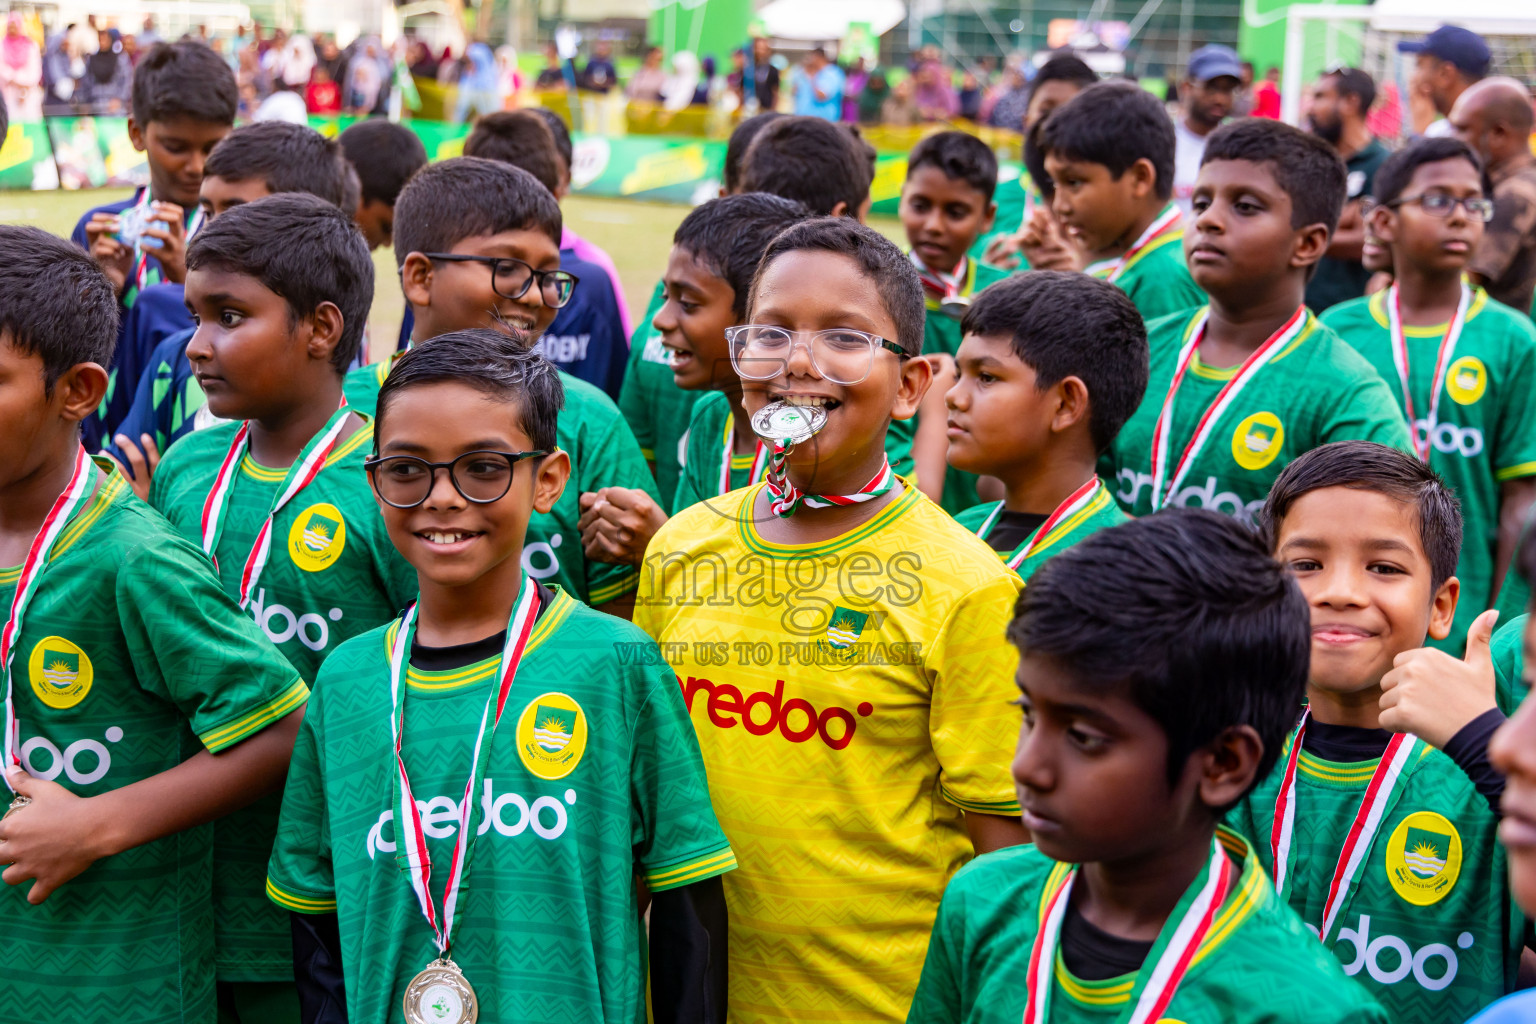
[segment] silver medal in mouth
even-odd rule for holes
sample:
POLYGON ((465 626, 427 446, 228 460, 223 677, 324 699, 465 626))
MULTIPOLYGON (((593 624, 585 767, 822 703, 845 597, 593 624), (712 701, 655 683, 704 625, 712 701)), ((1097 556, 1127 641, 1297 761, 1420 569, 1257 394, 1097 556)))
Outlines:
POLYGON ((768 404, 751 417, 751 425, 754 432, 765 441, 790 446, 801 443, 818 433, 827 423, 827 413, 824 407, 812 405, 791 405, 781 401, 768 404))

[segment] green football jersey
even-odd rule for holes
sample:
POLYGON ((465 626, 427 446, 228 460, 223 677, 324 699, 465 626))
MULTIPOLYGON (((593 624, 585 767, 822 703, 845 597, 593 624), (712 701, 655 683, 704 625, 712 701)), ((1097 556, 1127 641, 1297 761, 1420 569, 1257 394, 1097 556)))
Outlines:
MULTIPOLYGON (((1456 570, 1462 588, 1450 637, 1428 644, 1459 654, 1472 621, 1495 602, 1494 568, 1500 512, 1500 486, 1504 481, 1536 475, 1536 329, 1528 318, 1491 299, 1478 287, 1469 306, 1438 405, 1436 425, 1430 435, 1429 409, 1438 352, 1447 325, 1405 328, 1416 436, 1430 445, 1429 466, 1442 476, 1460 501, 1463 518, 1463 542, 1456 570)), ((1330 307, 1321 320, 1363 356, 1387 382, 1401 410, 1407 412, 1393 355, 1386 300, 1387 291, 1330 307)))
POLYGON ((1205 294, 1194 282, 1188 270, 1183 251, 1184 231, 1180 228, 1161 235, 1127 261, 1119 276, 1113 283, 1126 293, 1148 324, 1156 319, 1191 308, 1204 306, 1207 301, 1205 294))
MULTIPOLYGON (((1248 844, 1226 829, 1218 831, 1223 847, 1240 872, 1160 1020, 1207 1024, 1385 1024, 1387 1017, 1362 988, 1346 978, 1292 911, 1282 904, 1248 844)), ((1027 844, 980 856, 955 874, 944 894, 907 1024, 1016 1024, 1022 1019, 1027 1001, 1030 959, 1049 898, 1059 890, 1069 869, 1027 844)), ((1050 1024, 1117 1024, 1124 1019, 1149 978, 1159 952, 1196 892, 1193 886, 1181 900, 1140 972, 1102 981, 1079 980, 1065 968, 1058 949, 1049 1001, 1050 1024)))
POLYGON ((1507 716, 1512 716, 1531 688, 1524 676, 1523 641, 1528 615, 1521 614, 1507 621, 1501 621, 1494 634, 1490 647, 1496 678, 1496 701, 1501 711, 1507 716))
POLYGON ((705 392, 684 390, 676 386, 659 333, 652 326, 652 320, 665 301, 663 283, 658 280, 649 305, 632 336, 625 377, 621 388, 618 405, 635 436, 645 459, 653 464, 656 488, 664 508, 673 506, 675 492, 681 478, 688 423, 693 405, 705 392))
MULTIPOLYGON (((1201 507, 1219 511, 1251 523, 1279 473, 1293 458, 1322 444, 1347 439, 1369 440, 1412 451, 1405 420, 1386 382, 1365 360, 1311 314, 1299 334, 1250 380, 1220 417, 1168 505, 1201 507)), ((1120 506, 1136 517, 1152 513, 1152 438, 1182 348, 1203 310, 1191 310, 1152 322, 1148 330, 1151 357, 1150 378, 1144 398, 1100 462, 1100 473, 1115 489, 1120 506)), ((1197 354, 1183 379, 1175 401, 1168 448, 1165 488, 1200 419, 1236 370, 1207 367, 1197 354)))
MULTIPOLYGON (((977 238, 967 253, 975 260, 982 260, 989 241, 1000 235, 1014 235, 1018 233, 1035 208, 1045 206, 1044 200, 1034 187, 1027 171, 1020 170, 1017 175, 1008 180, 999 180, 993 198, 997 207, 992 229, 977 238)), ((1020 265, 1016 269, 1021 271, 1029 269, 1028 261, 1020 254, 1020 265)))
MULTIPOLYGON (((123 477, 113 471, 58 537, 16 639, 12 680, 21 759, 28 773, 88 798, 170 770, 203 749, 222 752, 303 705, 309 692, 297 673, 225 594, 202 552, 133 495, 123 477)), ((8 1020, 201 1024, 214 1019, 215 926, 211 872, 213 828, 203 825, 98 861, 35 907, 25 901, 30 884, 0 886, 0 932, 6 936, 4 980, 0 982, 0 1018, 8 1020)), ((9 609, 21 569, 0 570, 0 604, 9 609)))
MULTIPOLYGON (((732 412, 725 394, 718 392, 700 392, 700 397, 693 408, 685 442, 682 472, 672 505, 672 514, 719 494, 721 466, 726 434, 732 425, 732 412)), ((903 435, 898 428, 913 421, 892 420, 887 433, 887 455, 894 473, 909 479, 913 473, 910 426, 903 435)), ((754 455, 732 454, 731 490, 749 486, 754 455)))
MULTIPOLYGON (((1395 1021, 1432 1023, 1462 1021, 1514 988, 1525 924, 1509 896, 1504 852, 1496 837, 1498 819, 1461 769, 1445 754, 1421 742, 1416 756, 1404 768, 1337 915, 1333 933, 1325 940, 1347 973, 1367 987, 1395 1021)), ((1314 931, 1321 927, 1333 872, 1379 760, 1339 764, 1314 756, 1303 747, 1298 759, 1288 903, 1314 931)), ((1253 843, 1261 866, 1273 874, 1271 839, 1274 813, 1294 730, 1274 771, 1228 815, 1228 824, 1253 843)))
MULTIPOLYGON (((1057 525, 1016 569, 1021 579, 1027 581, 1036 569, 1048 559, 1100 530, 1107 529, 1129 521, 1129 517, 1122 511, 1112 497, 1109 487, 1105 485, 1089 505, 1057 525)), ((974 533, 978 532, 1001 506, 1000 500, 974 506, 954 516, 957 523, 974 533)), ((1000 553, 1006 560, 1009 555, 1000 553)))
MULTIPOLYGON (((372 449, 373 433, 371 421, 340 441, 319 474, 273 519, 270 554, 247 610, 303 678, 314 680, 325 657, 343 641, 393 619, 417 594, 416 573, 390 543, 362 464, 372 449)), ((286 918, 262 898, 261 885, 276 826, 280 797, 273 793, 215 823, 215 899, 218 916, 219 978, 226 981, 285 981, 292 977, 291 933, 286 918)), ((150 500, 183 536, 200 546, 202 509, 240 424, 224 423, 184 436, 166 455, 152 479, 150 500)), ((247 453, 233 478, 215 559, 226 592, 237 600, 244 563, 289 470, 259 466, 247 453)))
MULTIPOLYGON (((595 386, 560 370, 565 400, 557 422, 557 444, 571 459, 571 476, 551 512, 531 515, 522 556, 523 570, 542 582, 559 585, 584 602, 597 606, 631 594, 638 586, 638 571, 633 567, 589 560, 584 554, 579 527, 581 494, 612 486, 643 490, 659 501, 657 485, 630 430, 611 399, 595 386)), ((355 408, 371 415, 376 410, 378 393, 390 364, 381 362, 349 373, 346 384, 347 401, 355 408)))
MULTIPOLYGON (((477 837, 459 901, 452 956, 480 997, 480 1020, 645 1022, 644 926, 636 910, 636 874, 655 892, 729 872, 736 861, 712 811, 703 764, 678 685, 653 642, 628 622, 595 612, 558 590, 533 627, 490 756, 471 822, 477 837)), ((349 1017, 359 1022, 401 1022, 403 989, 438 953, 405 869, 394 809, 398 803, 391 733, 390 658, 397 622, 347 642, 325 664, 298 739, 283 801, 282 824, 269 866, 267 893, 278 906, 302 913, 338 914, 349 1017)), ((406 670, 403 757, 420 807, 432 862, 431 888, 438 908, 456 837, 455 811, 469 773, 472 747, 489 692, 499 682, 499 656, 453 671, 406 670)))

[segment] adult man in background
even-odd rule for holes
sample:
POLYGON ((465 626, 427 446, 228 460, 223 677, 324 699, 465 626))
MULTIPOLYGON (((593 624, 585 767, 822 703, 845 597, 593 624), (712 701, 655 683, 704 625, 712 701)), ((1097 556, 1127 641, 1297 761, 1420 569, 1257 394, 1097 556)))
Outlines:
POLYGON ((1190 211, 1190 198, 1197 178, 1207 138, 1233 110, 1242 75, 1242 65, 1236 53, 1226 46, 1211 44, 1198 49, 1190 55, 1181 91, 1183 107, 1181 114, 1175 121, 1176 147, 1173 197, 1187 216, 1190 211))
POLYGON ((793 75, 794 111, 797 115, 813 116, 836 122, 841 118, 845 78, 841 69, 831 62, 820 46, 809 51, 793 75))
POLYGON ((1399 51, 1417 54, 1409 85, 1410 92, 1423 93, 1429 97, 1439 117, 1425 129, 1424 135, 1430 137, 1450 136, 1455 133, 1447 118, 1452 108, 1462 93, 1487 75, 1491 62, 1491 52, 1482 36, 1467 29, 1452 25, 1442 25, 1421 41, 1398 43, 1399 51))
POLYGON ((1471 277, 1486 288, 1490 296, 1522 312, 1530 313, 1536 284, 1536 159, 1530 151, 1530 139, 1536 120, 1526 89, 1514 78, 1497 77, 1482 80, 1461 93, 1447 118, 1459 137, 1480 155, 1493 188, 1494 214, 1468 267, 1471 277))
POLYGON ((1370 273, 1360 264, 1364 234, 1363 199, 1372 193, 1375 173, 1390 152, 1370 131, 1365 120, 1377 94, 1371 76, 1358 68, 1338 68, 1324 74, 1314 86, 1309 117, 1311 131, 1336 149, 1347 167, 1347 199, 1341 218, 1327 250, 1306 290, 1306 303, 1316 314, 1339 302, 1363 296, 1370 273))

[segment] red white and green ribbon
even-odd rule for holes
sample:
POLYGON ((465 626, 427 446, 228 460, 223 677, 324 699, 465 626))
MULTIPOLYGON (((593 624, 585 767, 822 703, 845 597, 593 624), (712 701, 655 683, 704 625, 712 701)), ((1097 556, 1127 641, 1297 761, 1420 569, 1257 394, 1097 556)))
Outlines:
MULTIPOLYGON (((242 610, 247 606, 268 558, 274 518, 291 499, 313 481, 336 446, 350 412, 344 396, 340 406, 324 427, 304 448, 285 476, 242 569, 239 592, 239 603, 242 610)), ((248 421, 239 426, 204 504, 201 517, 202 548, 217 567, 216 551, 223 523, 223 515, 240 463, 248 450, 250 425, 248 421)))
POLYGON ((1385 301, 1389 322, 1393 359, 1397 372, 1415 450, 1422 461, 1429 462, 1433 435, 1438 424, 1438 409, 1456 347, 1473 295, 1471 288, 1463 281, 1457 309, 1442 338, 1432 379, 1427 424, 1422 441, 1417 428, 1417 418, 1410 385, 1410 359, 1405 330, 1401 321, 1399 288, 1395 283, 1390 287, 1385 301))
POLYGON ((1176 229, 1182 224, 1182 211, 1177 205, 1170 203, 1124 253, 1113 262, 1104 279, 1112 283, 1117 281, 1138 254, 1163 235, 1176 229))
POLYGON ((950 302, 959 296, 966 280, 968 272, 968 258, 963 256, 952 272, 944 274, 933 271, 914 253, 909 254, 926 292, 938 294, 941 303, 950 302))
MULTIPOLYGON (((1151 1024, 1161 1019, 1233 885, 1234 867, 1214 837, 1208 864, 1192 885, 1200 886, 1177 921, 1170 916, 1158 938, 1168 935, 1138 995, 1119 1024, 1151 1024)), ((1050 995, 1061 929, 1078 869, 1073 867, 1050 900, 1032 948, 1027 977, 1027 1001, 1022 1024, 1045 1024, 1049 1019, 1050 995)))
POLYGON ((790 445, 774 442, 771 462, 765 483, 770 495, 769 510, 783 519, 791 516, 799 507, 820 508, 835 506, 848 506, 869 501, 879 497, 891 490, 898 478, 883 455, 881 466, 873 478, 855 493, 839 495, 808 494, 799 489, 789 478, 786 463, 790 445))
MULTIPOLYGON (((718 494, 722 495, 732 490, 731 481, 732 460, 734 453, 734 419, 728 415, 724 429, 723 452, 719 483, 718 494)), ((760 440, 756 440, 753 462, 747 483, 748 487, 761 480, 767 471, 769 463, 769 448, 760 440)))
MULTIPOLYGON (((1102 489, 1100 478, 1094 476, 1069 495, 1051 514, 1005 561, 1011 570, 1017 571, 1036 549, 1044 545, 1065 524, 1094 501, 1102 489)), ((988 538, 1004 510, 1003 502, 999 502, 996 508, 991 512, 976 533, 983 541, 988 538)))
POLYGON ((473 750, 470 773, 457 812, 456 841, 444 888, 441 913, 437 909, 431 890, 432 859, 427 847, 420 807, 415 802, 402 752, 405 707, 403 682, 418 609, 415 603, 402 616, 391 654, 392 729, 399 795, 395 813, 397 832, 406 855, 408 873, 422 913, 433 930, 434 941, 441 956, 448 957, 462 884, 472 846, 471 818, 476 803, 474 799, 489 760, 490 749, 538 612, 538 586, 524 573, 517 602, 510 617, 501 657, 499 686, 487 696, 473 750))
POLYGON ((1206 327, 1209 311, 1203 310, 1181 350, 1152 438, 1151 455, 1153 481, 1151 500, 1153 511, 1161 509, 1177 490, 1222 417, 1248 383, 1305 328, 1308 318, 1306 306, 1299 306, 1286 323, 1250 354, 1232 378, 1225 384, 1202 416, 1170 476, 1168 467, 1171 429, 1176 396, 1183 380, 1196 355, 1206 327))
POLYGON ((12 788, 8 773, 21 765, 18 728, 13 699, 13 661, 24 615, 36 591, 37 583, 54 544, 71 519, 92 495, 95 478, 94 465, 84 449, 79 447, 71 477, 63 492, 56 498, 30 546, 18 580, 8 616, 0 635, 0 661, 5 673, 3 771, 6 776, 6 785, 12 788))
MULTIPOLYGON (((1320 938, 1326 940, 1348 895, 1352 883, 1369 852, 1401 778, 1418 753, 1419 740, 1410 734, 1395 734, 1374 771, 1347 835, 1332 876, 1321 923, 1320 938)), ((1296 779, 1299 756, 1302 749, 1308 714, 1304 713, 1295 734, 1285 767, 1276 803, 1271 836, 1271 845, 1276 889, 1285 897, 1291 876, 1296 808, 1296 779)))

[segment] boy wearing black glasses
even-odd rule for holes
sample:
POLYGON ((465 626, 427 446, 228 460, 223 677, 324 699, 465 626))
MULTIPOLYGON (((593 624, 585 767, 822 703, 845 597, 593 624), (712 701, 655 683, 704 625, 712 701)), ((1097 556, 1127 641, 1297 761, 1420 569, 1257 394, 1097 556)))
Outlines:
MULTIPOLYGON (((429 166, 412 178, 397 199, 394 239, 403 292, 414 314, 413 346, 452 331, 492 327, 527 345, 547 328, 576 285, 575 277, 559 269, 562 219, 556 198, 527 171, 484 158, 460 157, 429 166)), ((534 515, 522 554, 523 566, 534 579, 558 584, 579 600, 628 618, 638 580, 634 567, 590 561, 582 551, 578 495, 611 486, 642 490, 656 501, 655 484, 638 445, 614 403, 599 389, 562 371, 566 413, 559 423, 559 447, 570 456, 572 481, 549 512, 534 515)), ((356 370, 346 378, 348 401, 371 414, 390 361, 356 370)))
MULTIPOLYGON (((323 659, 343 640, 388 622, 416 592, 415 574, 391 545, 366 484, 362 463, 372 444, 372 424, 343 402, 343 373, 359 348, 373 292, 373 267, 366 243, 346 212, 316 196, 291 192, 230 208, 200 231, 189 246, 186 299, 197 326, 186 351, 211 413, 228 421, 188 435, 169 450, 153 477, 149 501, 212 559, 225 590, 254 619, 302 678, 313 681, 323 659)), ((294 1021, 299 1009, 292 982, 292 940, 286 916, 262 897, 263 868, 277 828, 278 793, 214 823, 214 886, 219 977, 243 1020, 294 1021)))
POLYGON ((1415 451, 1445 480, 1460 502, 1466 526, 1455 574, 1462 584, 1450 637, 1429 644, 1459 654, 1473 619, 1495 604, 1510 617, 1524 611, 1529 587, 1512 574, 1507 594, 1501 587, 1536 492, 1536 335, 1529 318, 1494 301, 1462 276, 1493 209, 1482 188, 1482 168, 1472 150, 1456 139, 1427 139, 1394 154, 1378 169, 1368 227, 1391 250, 1396 282, 1385 291, 1333 307, 1321 319, 1377 368, 1411 421, 1415 451))
POLYGON ((720 878, 736 861, 711 809, 705 774, 680 694, 654 645, 634 626, 583 607, 561 588, 541 585, 521 565, 530 524, 553 509, 571 474, 567 454, 558 448, 557 419, 568 379, 518 338, 483 329, 449 333, 404 355, 378 394, 377 456, 367 463, 390 539, 418 573, 421 598, 397 620, 350 641, 328 661, 295 749, 265 891, 303 923, 310 941, 296 948, 300 982, 317 996, 310 1020, 399 1021, 520 1020, 643 1021, 649 1008, 658 1024, 718 1024, 725 1019, 726 909, 720 878), (649 888, 649 950, 637 902, 638 878, 649 888))

